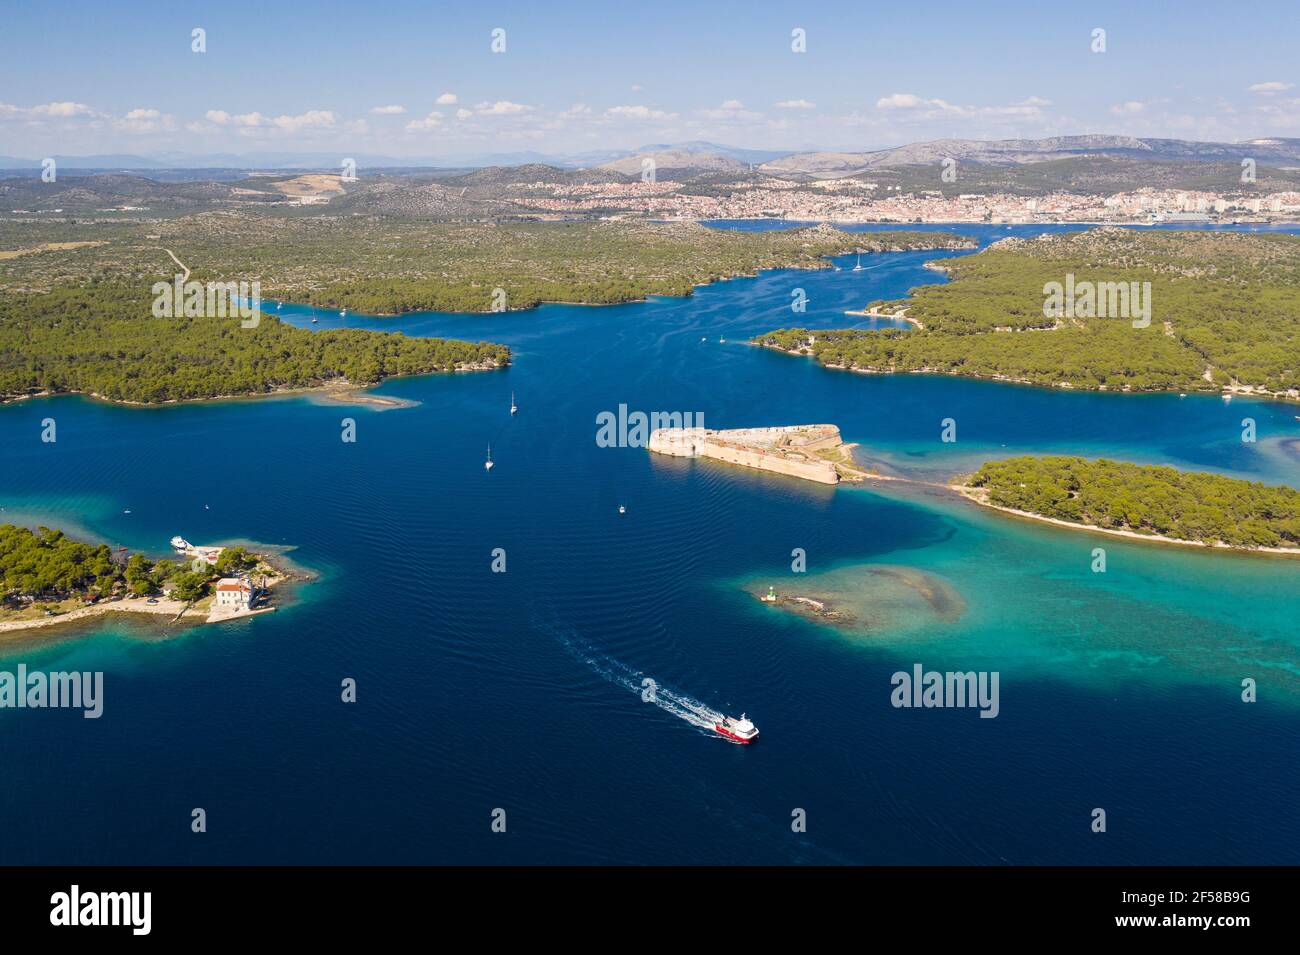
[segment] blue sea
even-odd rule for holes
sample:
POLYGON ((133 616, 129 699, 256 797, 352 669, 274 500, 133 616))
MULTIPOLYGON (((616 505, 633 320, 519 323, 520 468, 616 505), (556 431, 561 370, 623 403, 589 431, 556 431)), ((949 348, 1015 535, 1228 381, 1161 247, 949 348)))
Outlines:
MULTIPOLYGON (((386 319, 283 305, 283 319, 310 328, 352 327, 502 342, 515 351, 509 370, 389 380, 376 392, 419 403, 386 411, 297 396, 138 409, 67 396, 0 405, 0 522, 41 523, 163 557, 170 537, 273 545, 311 575, 274 615, 189 628, 122 619, 0 642, 0 668, 104 671, 104 716, 52 710, 0 710, 0 863, 1271 864, 1300 862, 1300 561, 1131 542, 1002 517, 919 485, 825 487, 709 462, 652 457, 642 448, 597 446, 597 415, 618 410, 699 413, 711 428, 830 422, 866 459, 920 480, 939 480, 1001 455, 1042 452, 1108 456, 1300 486, 1300 408, 1282 403, 1205 396, 1084 394, 935 376, 847 374, 746 344, 753 334, 778 327, 873 327, 843 312, 944 278, 922 266, 935 252, 838 258, 838 271, 772 271, 698 288, 694 295, 611 307, 559 306, 494 315, 416 314, 386 319), (955 616, 896 599, 865 632, 831 626, 756 602, 753 589, 841 586, 876 568, 920 574, 960 595, 955 616), (892 707, 892 673, 923 668, 1000 673, 1000 713, 892 707), (763 734, 753 746, 732 745, 699 725, 713 711, 752 717, 763 734), (1256 418, 1259 441, 1240 441, 1244 416, 1256 418), (57 420, 57 443, 40 441, 43 418, 57 420), (942 419, 956 420, 957 442, 940 441, 942 419), (1257 681, 1258 703, 1241 702, 1245 678, 1257 681), (807 294, 806 314, 789 310, 794 288, 807 294), (191 832, 193 809, 206 810, 207 832, 191 832), (791 572, 793 550, 806 553, 807 574, 791 572), (343 418, 355 419, 356 442, 341 441, 343 418), (1106 573, 1093 573, 1094 548, 1106 549, 1106 573), (1091 831, 1095 808, 1106 810, 1107 832, 1091 831), (357 702, 340 700, 347 679, 356 680, 357 702), (505 550, 506 572, 492 572, 495 549, 505 550)), ((947 226, 986 243, 1043 227, 947 226)))

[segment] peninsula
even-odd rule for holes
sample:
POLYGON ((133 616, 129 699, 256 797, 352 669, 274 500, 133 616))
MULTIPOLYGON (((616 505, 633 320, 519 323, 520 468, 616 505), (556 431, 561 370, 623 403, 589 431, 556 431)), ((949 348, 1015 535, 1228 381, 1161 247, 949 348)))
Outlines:
POLYGON ((291 578, 291 573, 241 546, 193 547, 186 542, 175 559, 152 560, 141 553, 128 554, 123 548, 115 550, 105 544, 93 545, 66 537, 62 531, 41 527, 34 530, 7 524, 0 527, 0 634, 59 625, 115 612, 164 616, 172 621, 216 622, 275 611, 269 600, 273 588, 291 578))
POLYGON ((1295 361, 1300 334, 1300 237, 1294 235, 1197 232, 1152 232, 1104 228, 1079 233, 1002 240, 974 255, 931 263, 951 277, 950 283, 916 287, 908 300, 870 303, 864 314, 906 319, 914 328, 822 330, 783 329, 755 337, 755 343, 789 353, 812 356, 827 367, 874 373, 910 372, 954 375, 1073 389, 1128 392, 1159 391, 1234 393, 1300 399, 1300 365, 1295 361), (1077 289, 1081 298, 1062 301, 1054 292, 1077 289))
POLYGON ((1188 545, 1300 555, 1300 490, 1199 472, 1182 472, 1169 467, 1062 456, 1022 456, 984 464, 979 471, 953 484, 952 489, 974 503, 1016 515, 1067 527, 1132 538, 1188 545))
POLYGON ((259 279, 263 298, 382 315, 428 310, 482 313, 533 308, 542 303, 611 304, 642 300, 651 295, 688 296, 696 286, 776 268, 827 269, 829 256, 892 251, 927 250, 955 251, 976 248, 974 239, 945 231, 848 232, 828 225, 753 231, 711 228, 697 223, 636 221, 435 223, 367 214, 289 218, 250 212, 197 214, 157 223, 0 222, 0 248, 25 253, 0 260, 0 293, 9 294, 105 282, 138 285, 171 279, 172 251, 193 269, 196 282, 259 279))
POLYGON ((238 320, 151 316, 147 283, 114 285, 105 283, 74 287, 60 286, 53 291, 0 294, 0 401, 60 393, 79 393, 106 400, 143 404, 276 394, 344 385, 356 390, 392 377, 436 372, 495 369, 510 364, 510 350, 505 346, 353 329, 309 330, 297 328, 264 313, 254 327, 241 327, 238 320))
POLYGON ((828 424, 818 424, 725 430, 712 430, 701 428, 667 428, 654 430, 649 439, 648 448, 651 452, 677 457, 703 457, 741 466, 832 485, 844 480, 859 481, 868 475, 853 464, 850 445, 843 444, 838 427, 828 424))

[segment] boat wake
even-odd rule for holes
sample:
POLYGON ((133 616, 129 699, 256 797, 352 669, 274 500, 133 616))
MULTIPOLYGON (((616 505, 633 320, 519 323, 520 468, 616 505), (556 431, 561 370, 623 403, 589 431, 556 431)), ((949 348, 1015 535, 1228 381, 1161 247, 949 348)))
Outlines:
POLYGON ((567 651, 571 655, 607 681, 637 694, 641 699, 719 739, 725 738, 715 735, 715 728, 724 720, 724 715, 686 693, 666 685, 652 677, 600 651, 585 640, 573 633, 554 626, 545 626, 567 651))

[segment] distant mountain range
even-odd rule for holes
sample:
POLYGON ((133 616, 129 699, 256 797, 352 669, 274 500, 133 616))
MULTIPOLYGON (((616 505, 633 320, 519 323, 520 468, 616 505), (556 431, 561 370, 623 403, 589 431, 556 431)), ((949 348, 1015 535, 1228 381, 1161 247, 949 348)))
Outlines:
MULTIPOLYGON (((745 149, 704 141, 691 141, 674 144, 649 144, 631 150, 621 149, 590 151, 576 154, 552 155, 529 151, 436 157, 430 156, 406 157, 359 153, 348 155, 362 168, 386 168, 463 169, 541 165, 569 169, 596 168, 627 159, 637 158, 635 173, 640 174, 640 156, 668 153, 682 158, 684 162, 672 164, 681 168, 710 168, 718 166, 720 157, 733 161, 737 168, 765 162, 788 155, 790 151, 745 149)), ((200 154, 171 152, 146 156, 130 154, 54 155, 58 167, 69 169, 133 171, 168 169, 298 169, 335 170, 341 167, 343 156, 335 153, 305 152, 214 153, 200 154)), ((41 169, 42 159, 0 156, 0 169, 36 170, 41 169)))
MULTIPOLYGON (((1258 163, 1257 189, 1283 191, 1300 187, 1300 139, 1269 138, 1234 144, 1090 135, 1030 140, 941 140, 866 152, 777 152, 736 148, 703 141, 646 145, 630 151, 596 152, 529 162, 532 152, 436 160, 357 154, 361 182, 330 202, 330 209, 470 217, 513 214, 518 187, 540 182, 554 185, 628 181, 641 177, 644 159, 653 158, 657 177, 696 182, 696 188, 720 188, 758 173, 802 181, 854 177, 903 192, 1001 192, 1029 196, 1061 191, 1106 195, 1143 187, 1216 190, 1239 180, 1239 161, 1249 157, 1258 163), (935 172, 950 157, 962 166, 957 180, 943 183, 935 172)), ((300 175, 304 171, 338 172, 337 157, 319 153, 259 153, 255 154, 58 156, 58 185, 39 181, 40 161, 0 156, 0 209, 89 211, 126 205, 173 212, 218 204, 254 205, 286 201, 275 181, 300 175)))
POLYGON ((869 152, 814 152, 790 154, 764 163, 760 168, 768 174, 822 177, 853 174, 879 168, 936 165, 951 157, 959 162, 983 165, 1012 165, 1088 157, 1206 162, 1233 161, 1251 157, 1261 164, 1284 165, 1300 163, 1300 139, 1267 138, 1232 144, 1167 139, 1098 135, 1083 135, 1030 140, 1021 139, 993 141, 946 139, 869 152))
MULTIPOLYGON (((485 167, 548 166, 563 169, 598 169, 625 175, 639 175, 644 157, 654 158, 657 170, 685 170, 696 173, 740 173, 754 166, 768 174, 819 178, 851 175, 874 169, 937 164, 948 158, 970 164, 1011 165, 1085 157, 1099 157, 1177 161, 1237 161, 1250 157, 1260 163, 1284 166, 1300 164, 1300 138, 1265 138, 1237 144, 1105 135, 1084 135, 1047 138, 990 141, 947 139, 863 152, 794 152, 740 148, 704 141, 645 145, 633 150, 601 150, 561 156, 526 152, 437 157, 397 157, 378 154, 350 155, 360 168, 465 170, 485 167)), ((244 154, 222 153, 201 154, 163 153, 154 155, 110 154, 53 157, 61 169, 127 170, 204 169, 311 169, 332 171, 340 167, 343 157, 333 153, 263 152, 244 154)), ((41 159, 0 156, 0 170, 40 170, 41 159)))

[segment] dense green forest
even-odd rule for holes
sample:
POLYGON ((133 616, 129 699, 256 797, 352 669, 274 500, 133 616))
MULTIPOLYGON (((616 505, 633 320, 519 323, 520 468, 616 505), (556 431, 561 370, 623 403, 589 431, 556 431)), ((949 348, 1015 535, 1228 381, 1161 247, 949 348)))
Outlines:
POLYGON ((61 530, 39 527, 33 530, 6 523, 0 527, 0 600, 11 605, 23 598, 55 600, 76 596, 108 597, 115 593, 158 594, 167 580, 173 583, 172 598, 191 600, 204 596, 214 575, 226 576, 255 567, 259 559, 242 547, 223 548, 212 571, 194 571, 187 563, 164 559, 155 562, 138 553, 128 556, 114 553, 108 545, 93 545, 67 538, 61 530))
POLYGON ((823 364, 879 371, 925 371, 1020 380, 1038 384, 1114 390, 1215 390, 1237 383, 1279 393, 1300 390, 1300 237, 1287 235, 1099 229, 1081 233, 1001 242, 974 256, 942 261, 953 281, 912 289, 910 300, 885 304, 892 308, 904 306, 924 328, 903 330, 782 330, 757 337, 759 343, 815 356, 823 364), (1129 317, 1055 317, 1044 315, 1047 283, 1064 283, 1071 274, 1076 282, 1150 282, 1150 327, 1134 328, 1129 317))
POLYGON ((362 386, 393 376, 509 363, 509 350, 504 346, 347 329, 314 332, 282 323, 273 316, 264 315, 256 328, 242 328, 238 319, 152 317, 149 285, 92 283, 86 287, 60 287, 51 292, 0 294, 0 399, 44 391, 92 393, 106 398, 150 403, 228 395, 264 393, 282 388, 308 387, 339 378, 362 386))
POLYGON ((1026 456, 988 463, 964 482, 966 487, 986 490, 988 503, 1106 529, 1118 529, 1206 543, 1223 543, 1238 547, 1300 547, 1300 490, 1198 472, 1182 472, 1170 467, 1061 456, 1036 457, 1026 456))
POLYGON ((113 560, 113 553, 107 545, 91 545, 66 538, 61 531, 42 527, 35 531, 6 524, 0 527, 0 573, 6 601, 16 596, 61 597, 74 593, 94 592, 108 595, 118 581, 123 579, 124 567, 113 560))
POLYGON ((213 213, 148 224, 107 223, 0 225, 0 290, 46 290, 94 281, 146 285, 169 275, 173 266, 164 249, 170 249, 192 269, 195 281, 259 281, 263 297, 386 315, 415 310, 486 312, 494 310, 494 289, 503 289, 505 309, 530 308, 544 301, 608 304, 642 299, 648 295, 687 295, 699 284, 771 268, 825 268, 825 256, 861 250, 974 248, 970 238, 939 232, 848 233, 829 226, 761 232, 736 232, 685 222, 659 223, 640 221, 451 224, 357 216, 298 219, 247 214, 213 213), (74 248, 39 248, 69 242, 93 243, 74 248))

